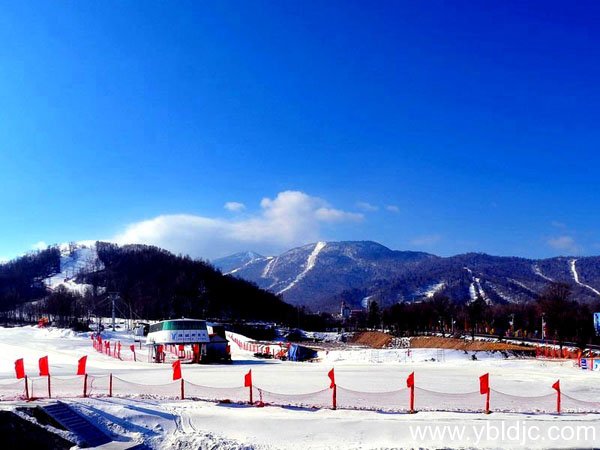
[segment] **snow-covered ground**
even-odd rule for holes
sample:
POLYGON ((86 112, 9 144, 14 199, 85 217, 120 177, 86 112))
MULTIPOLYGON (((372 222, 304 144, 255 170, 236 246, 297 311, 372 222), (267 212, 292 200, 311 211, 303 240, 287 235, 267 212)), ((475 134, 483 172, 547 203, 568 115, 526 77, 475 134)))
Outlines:
MULTIPOLYGON (((445 447, 453 448, 594 447, 600 440, 600 414, 543 414, 442 412, 394 413, 375 411, 269 407, 260 408, 236 404, 220 404, 202 401, 146 398, 135 395, 134 384, 129 398, 105 397, 67 400, 71 404, 118 440, 142 441, 154 448, 303 448, 384 448, 445 447)), ((570 361, 550 361, 504 358, 499 354, 478 353, 477 360, 461 351, 426 349, 368 350, 331 351, 322 355, 322 361, 315 363, 296 363, 257 359, 232 345, 234 365, 183 365, 183 378, 197 385, 240 389, 243 385, 243 376, 251 368, 254 384, 268 391, 293 394, 324 390, 329 397, 327 372, 335 366, 337 385, 345 389, 373 393, 405 389, 407 376, 414 371, 417 387, 447 393, 467 393, 479 391, 479 375, 489 372, 493 390, 520 396, 549 396, 553 394, 552 384, 560 378, 563 393, 580 399, 600 401, 600 373, 580 370, 570 361)), ((23 327, 0 330, 0 380, 14 379, 14 360, 24 358, 27 375, 36 376, 38 357, 49 355, 52 376, 74 375, 79 357, 88 355, 87 372, 95 377, 111 373, 127 382, 154 385, 171 383, 171 365, 117 360, 93 350, 89 336, 65 330, 23 327)), ((115 333, 126 349, 133 341, 123 333, 115 333)), ((0 406, 10 409, 12 402, 0 402, 0 406)), ((159 390, 148 387, 150 394, 159 394, 159 390)))

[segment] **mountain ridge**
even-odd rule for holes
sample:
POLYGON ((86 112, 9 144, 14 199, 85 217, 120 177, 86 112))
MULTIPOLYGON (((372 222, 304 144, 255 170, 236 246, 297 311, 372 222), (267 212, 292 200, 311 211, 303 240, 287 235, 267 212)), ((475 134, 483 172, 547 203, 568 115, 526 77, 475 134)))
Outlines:
MULTIPOLYGON (((569 284, 576 299, 583 302, 600 301, 600 256, 577 257, 562 256, 542 259, 492 255, 472 252, 446 257, 441 257, 430 253, 392 250, 374 241, 323 241, 294 248, 276 256, 260 257, 246 260, 243 265, 231 268, 228 273, 255 283, 260 287, 282 296, 285 301, 298 306, 304 305, 317 310, 336 311, 342 301, 354 307, 364 306, 365 299, 376 300, 385 306, 404 301, 419 301, 439 293, 459 302, 468 302, 480 297, 489 303, 519 303, 533 300, 550 283, 555 281, 569 284)), ((229 257, 211 261, 218 269, 229 257)))

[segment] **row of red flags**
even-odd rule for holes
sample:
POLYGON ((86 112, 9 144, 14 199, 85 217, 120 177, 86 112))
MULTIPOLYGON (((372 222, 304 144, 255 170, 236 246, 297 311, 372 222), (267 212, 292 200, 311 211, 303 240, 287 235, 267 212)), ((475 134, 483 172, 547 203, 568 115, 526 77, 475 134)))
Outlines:
MULTIPOLYGON (((485 395, 483 394, 488 394, 490 391, 489 377, 489 373, 487 373, 481 376, 480 377, 480 394, 485 395)), ((552 388, 556 390, 558 392, 560 392, 560 380, 557 380, 552 386, 552 388)), ((414 372, 409 376, 409 380, 412 376, 413 377, 411 382, 412 382, 414 386, 414 372)), ((407 386, 410 387, 412 386, 407 386)))
MULTIPOLYGON (((484 395, 490 393, 489 372, 479 377, 480 385, 480 394, 484 395)), ((50 376, 48 356, 39 358, 39 376, 50 376)), ((15 371, 17 379, 25 378, 24 360, 22 358, 15 361, 15 371)), ((181 361, 177 360, 172 364, 173 374, 173 380, 178 380, 182 378, 181 361)), ((87 356, 83 356, 78 361, 77 375, 86 375, 86 368, 87 356)), ((244 375, 244 387, 252 387, 252 370, 244 375)), ((406 379, 407 387, 411 389, 415 387, 415 375, 413 371, 406 379)), ((336 386, 334 369, 333 368, 327 373, 330 380, 330 389, 336 386)), ((551 387, 560 393, 560 380, 557 380, 551 387)))
MULTIPOLYGON (((490 393, 489 372, 479 377, 480 385, 480 394, 484 395, 490 393)), ((182 378, 181 361, 177 360, 172 364, 173 372, 173 380, 178 380, 182 378)), ((244 376, 244 387, 252 387, 252 372, 250 369, 244 376)), ((415 388, 415 375, 413 371, 407 378, 406 383, 408 388, 415 388)), ((334 388, 336 386, 334 369, 333 368, 327 373, 330 380, 330 388, 334 388)), ((560 393, 560 380, 557 380, 551 387, 560 393)))
MULTIPOLYGON (((49 360, 47 355, 43 357, 39 358, 38 364, 39 368, 39 376, 50 376, 49 360)), ((15 360, 15 370, 16 378, 19 379, 25 378, 26 376, 24 364, 24 359, 23 358, 15 360)), ((87 356, 82 356, 78 361, 78 366, 76 375, 86 375, 86 368, 87 356)))

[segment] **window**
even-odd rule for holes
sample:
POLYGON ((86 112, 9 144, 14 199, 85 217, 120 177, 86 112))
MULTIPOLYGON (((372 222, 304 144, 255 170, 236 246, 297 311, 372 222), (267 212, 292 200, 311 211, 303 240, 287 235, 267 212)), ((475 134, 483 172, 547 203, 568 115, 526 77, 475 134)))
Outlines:
POLYGON ((163 329, 163 322, 161 322, 154 324, 150 325, 150 333, 162 331, 163 329))

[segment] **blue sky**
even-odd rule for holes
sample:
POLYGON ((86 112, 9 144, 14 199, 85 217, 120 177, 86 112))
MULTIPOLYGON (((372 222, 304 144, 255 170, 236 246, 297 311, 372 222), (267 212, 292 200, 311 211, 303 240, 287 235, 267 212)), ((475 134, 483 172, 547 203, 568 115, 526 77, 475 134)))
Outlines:
POLYGON ((249 249, 269 254, 316 240, 371 239, 395 249, 422 250, 444 255, 473 251, 530 257, 600 254, 599 162, 600 48, 600 6, 595 2, 560 3, 546 2, 375 2, 22 2, 0 4, 0 257, 10 258, 43 243, 101 239, 159 244, 177 252, 209 258, 249 249))

